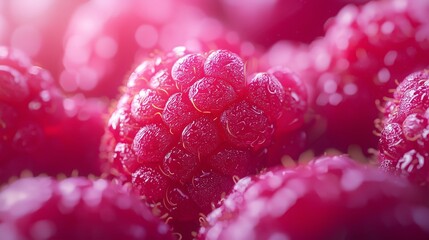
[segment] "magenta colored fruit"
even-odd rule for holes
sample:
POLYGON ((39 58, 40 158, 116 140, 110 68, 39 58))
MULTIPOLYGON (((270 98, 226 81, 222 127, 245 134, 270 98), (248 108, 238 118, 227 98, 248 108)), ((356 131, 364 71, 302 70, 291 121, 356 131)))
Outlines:
POLYGON ((387 102, 388 110, 384 113, 382 130, 379 145, 379 155, 378 157, 381 168, 392 173, 407 177, 413 182, 419 185, 426 186, 429 184, 429 138, 427 133, 429 132, 429 100, 428 96, 429 90, 429 70, 422 70, 409 75, 399 84, 394 93, 394 97, 387 102))
POLYGON ((370 166, 361 165, 348 157, 347 156, 322 157, 292 169, 283 168, 274 168, 258 176, 247 177, 239 181, 230 195, 226 197, 221 206, 208 215, 206 225, 200 229, 199 239, 288 239, 292 240, 313 239, 427 239, 429 235, 429 209, 427 192, 415 187, 404 179, 397 178, 370 166))
POLYGON ((315 111, 316 122, 309 135, 309 139, 315 139, 313 147, 317 153, 321 153, 328 148, 336 148, 343 152, 348 152, 349 148, 360 147, 364 154, 368 154, 368 149, 376 149, 379 137, 374 133, 374 121, 378 118, 379 108, 384 100, 403 78, 412 72, 429 67, 429 21, 425 17, 428 13, 429 5, 427 1, 402 0, 382 0, 369 2, 361 6, 350 5, 343 8, 327 25, 325 35, 321 38, 308 45, 281 42, 273 46, 263 58, 265 65, 277 64, 283 64, 298 73, 301 78, 308 81, 310 105, 315 111))
MULTIPOLYGON (((171 52, 155 57, 144 62, 131 74, 125 90, 111 116, 102 151, 106 153, 106 171, 113 174, 115 178, 131 181, 133 186, 162 217, 185 239, 192 238, 192 232, 197 230, 199 214, 207 214, 230 189, 237 179, 257 172, 262 168, 272 164, 280 164, 280 155, 287 154, 283 152, 271 161, 267 161, 268 149, 278 150, 273 143, 280 143, 282 138, 296 133, 303 126, 306 109, 306 90, 301 80, 287 70, 279 68, 249 76, 245 75, 243 60, 235 54, 226 50, 196 53, 190 53, 178 48, 171 52)), ((303 148, 296 148, 297 153, 303 148)), ((300 143, 306 141, 299 138, 300 143)))
POLYGON ((49 72, 39 67, 32 65, 31 61, 24 55, 16 50, 1 47, 0 53, 0 182, 4 182, 13 176, 19 176, 23 170, 28 170, 34 174, 45 173, 54 176, 62 173, 69 175, 75 170, 84 175, 100 173, 98 145, 99 146, 104 127, 102 115, 106 110, 106 104, 96 99, 87 99, 81 96, 65 97, 56 86, 49 72))
POLYGON ((109 239, 113 240, 130 239, 173 239, 168 227, 152 214, 150 210, 142 203, 138 197, 132 194, 122 186, 102 179, 96 180, 90 180, 83 178, 69 178, 62 180, 57 180, 47 177, 38 177, 34 178, 23 178, 3 187, 0 193, 0 232, 3 239, 26 239, 33 240, 44 239, 48 240, 59 239, 69 240, 86 239, 109 239))

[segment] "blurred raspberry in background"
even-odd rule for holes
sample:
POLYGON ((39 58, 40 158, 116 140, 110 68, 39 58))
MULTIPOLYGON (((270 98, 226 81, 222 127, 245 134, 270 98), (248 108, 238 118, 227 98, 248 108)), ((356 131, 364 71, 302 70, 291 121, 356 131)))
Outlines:
POLYGON ((62 64, 60 60, 63 50, 63 38, 66 27, 75 8, 85 1, 85 0, 25 0, 0 0, 0 44, 19 49, 33 59, 36 65, 39 65, 49 70, 55 76, 58 74, 62 64))
POLYGON ((238 34, 227 29, 223 24, 221 19, 207 15, 203 9, 189 3, 194 1, 184 1, 162 0, 155 1, 143 0, 131 0, 127 1, 113 0, 93 0, 81 5, 73 15, 64 40, 64 54, 63 59, 64 69, 59 77, 60 84, 68 92, 82 91, 91 96, 102 96, 115 97, 118 93, 118 88, 129 74, 132 68, 136 66, 145 58, 158 51, 168 51, 177 46, 181 45, 195 51, 221 49, 227 49, 237 53, 244 57, 253 55, 256 50, 252 43, 241 42, 238 34))

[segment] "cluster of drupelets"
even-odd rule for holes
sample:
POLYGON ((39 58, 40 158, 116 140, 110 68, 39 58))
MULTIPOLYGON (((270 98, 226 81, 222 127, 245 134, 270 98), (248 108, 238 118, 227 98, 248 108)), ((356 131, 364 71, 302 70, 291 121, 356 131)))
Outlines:
POLYGON ((425 0, 304 1, 252 1, 244 3, 237 0, 158 0, 86 0, 44 1, 37 4, 24 0, 4 0, 0 5, 0 86, 0 238, 15 240, 28 239, 404 239, 429 239, 429 2, 425 0))

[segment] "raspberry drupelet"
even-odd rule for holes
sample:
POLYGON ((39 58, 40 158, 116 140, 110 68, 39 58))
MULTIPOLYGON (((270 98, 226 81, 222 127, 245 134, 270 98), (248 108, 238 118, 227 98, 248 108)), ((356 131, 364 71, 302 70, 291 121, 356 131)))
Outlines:
POLYGON ((381 135, 379 143, 379 153, 378 157, 381 168, 392 173, 407 177, 416 184, 428 187, 429 181, 429 124, 429 100, 428 96, 429 92, 429 70, 423 70, 411 74, 404 79, 398 86, 395 91, 393 97, 386 102, 384 116, 382 122, 381 135))
MULTIPOLYGON (((177 48, 172 51, 145 61, 131 74, 124 92, 117 104, 110 118, 107 131, 103 139, 102 152, 106 153, 107 164, 106 171, 125 181, 130 181, 132 185, 161 216, 186 240, 192 237, 189 229, 196 231, 199 218, 213 209, 217 204, 231 189, 235 180, 256 172, 269 164, 266 160, 267 153, 275 140, 296 132, 303 126, 306 109, 306 90, 300 79, 286 69, 272 69, 267 72, 246 76, 244 61, 235 54, 226 50, 221 50, 199 53, 191 53, 183 48, 177 48)), ((280 164, 279 158, 275 164, 280 164)))
POLYGON ((429 63, 429 20, 421 15, 427 15, 428 1, 398 0, 388 1, 372 1, 358 7, 352 5, 344 7, 334 19, 327 26, 326 34, 322 40, 314 42, 311 47, 311 59, 316 59, 313 66, 317 73, 312 84, 316 88, 314 97, 315 109, 327 122, 326 134, 321 143, 326 142, 336 146, 345 152, 350 145, 359 145, 366 155, 368 148, 376 149, 378 140, 377 136, 373 134, 374 127, 373 122, 378 116, 378 102, 382 100, 396 84, 411 72, 427 67, 429 63))
POLYGON ((76 240, 80 239, 95 240, 103 239, 110 240, 116 240, 131 239, 135 240, 164 239, 173 239, 169 227, 153 215, 150 210, 140 201, 139 197, 131 193, 126 187, 102 179, 92 180, 81 177, 75 177, 59 180, 49 177, 36 177, 32 178, 23 178, 3 187, 0 193, 0 234, 3 239, 16 240, 20 239, 37 240, 41 239, 50 240, 58 239, 69 240, 76 240))
POLYGON ((342 239, 350 240, 357 239, 425 239, 429 238, 429 209, 427 192, 410 184, 407 180, 392 176, 368 165, 362 165, 344 155, 321 157, 295 168, 276 168, 257 176, 243 178, 235 186, 231 194, 226 198, 221 206, 208 215, 206 225, 201 228, 199 239, 215 240, 232 239, 238 240, 259 239, 287 239, 291 240, 342 239))
POLYGON ((44 173, 53 176, 60 174, 70 175, 75 169, 82 175, 99 174, 100 170, 98 147, 103 133, 104 123, 101 116, 106 110, 106 105, 102 100, 84 98, 79 96, 69 97, 64 96, 55 84, 53 79, 48 71, 34 65, 28 57, 19 51, 0 46, 0 183, 5 183, 9 178, 19 176, 25 169, 36 175, 44 173))
POLYGON ((317 154, 323 153, 327 148, 333 148, 352 154, 354 149, 360 148, 364 154, 368 156, 377 148, 378 136, 374 134, 374 121, 378 116, 380 107, 384 97, 390 95, 390 90, 395 88, 398 82, 412 72, 420 70, 429 66, 429 22, 427 17, 429 6, 429 1, 399 0, 383 0, 369 2, 358 6, 351 4, 341 9, 338 14, 326 23, 326 31, 324 36, 307 45, 283 41, 273 45, 261 60, 266 65, 282 65, 287 66, 297 73, 303 80, 308 81, 310 105, 318 119, 308 138, 315 139, 313 148, 317 154))

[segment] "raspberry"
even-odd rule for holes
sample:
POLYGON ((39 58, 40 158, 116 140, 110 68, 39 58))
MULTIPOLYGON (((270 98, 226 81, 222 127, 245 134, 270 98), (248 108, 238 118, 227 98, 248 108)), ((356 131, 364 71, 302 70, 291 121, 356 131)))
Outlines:
POLYGON ((65 98, 55 85, 51 76, 45 69, 32 65, 31 60, 19 51, 1 47, 0 52, 0 177, 0 182, 4 182, 13 176, 18 176, 23 170, 29 170, 34 174, 44 173, 55 176, 61 173, 69 175, 75 170, 84 175, 99 173, 98 148, 103 132, 103 121, 100 116, 106 109, 105 103, 95 99, 89 99, 79 96, 65 98))
POLYGON ((374 133, 374 121, 378 116, 378 102, 388 95, 390 90, 396 87, 396 81, 401 80, 411 72, 426 68, 429 64, 429 21, 421 15, 427 15, 427 1, 396 0, 392 1, 372 1, 359 7, 352 5, 346 6, 329 23, 324 37, 313 42, 308 46, 298 45, 298 49, 292 51, 289 43, 277 44, 265 58, 275 64, 295 62, 289 66, 300 75, 302 79, 309 81, 310 91, 310 102, 315 111, 317 121, 309 137, 318 140, 313 144, 316 152, 324 151, 326 148, 333 147, 345 152, 354 146, 359 146, 366 155, 368 149, 377 147, 378 138, 374 133), (285 56, 283 61, 280 56, 285 56))
POLYGON ((303 125, 306 111, 306 92, 302 81, 288 70, 279 68, 246 77, 242 59, 232 52, 225 50, 197 53, 188 52, 181 47, 143 62, 130 76, 126 89, 110 118, 107 132, 104 137, 102 149, 108 164, 105 171, 112 173, 116 178, 131 182, 135 189, 174 227, 174 231, 182 235, 186 239, 191 238, 190 227, 195 231, 198 224, 199 213, 207 214, 231 188, 235 179, 254 173, 270 164, 279 164, 280 160, 268 162, 266 158, 269 149, 282 138, 298 133, 303 125))
POLYGON ((237 33, 226 29, 218 19, 207 16, 202 10, 190 3, 191 1, 161 0, 158 2, 134 0, 128 1, 111 0, 107 1, 90 1, 81 5, 74 14, 70 22, 65 39, 65 53, 63 57, 64 69, 59 80, 63 88, 69 92, 82 92, 89 96, 107 96, 113 99, 118 93, 118 88, 122 83, 129 71, 153 52, 162 51, 168 51, 177 46, 183 46, 196 51, 206 51, 219 48, 225 48, 250 57, 256 52, 254 45, 248 42, 242 42, 237 33))
POLYGON ((419 185, 426 186, 429 182, 429 169, 428 165, 429 157, 429 153, 428 149, 429 145, 428 137, 429 125, 429 99, 427 95, 429 91, 429 70, 423 70, 409 75, 399 84, 394 93, 394 97, 387 102, 387 110, 383 119, 383 125, 379 145, 379 155, 378 157, 381 168, 390 172, 408 177, 411 181, 419 185))
POLYGON ((121 186, 102 179, 96 180, 91 180, 79 177, 57 180, 47 177, 37 177, 20 179, 4 187, 0 193, 0 232, 3 238, 10 239, 143 239, 173 239, 168 227, 152 214, 148 208, 137 197, 121 186))
POLYGON ((239 181, 230 195, 226 198, 221 206, 208 215, 206 225, 201 228, 199 239, 333 239, 427 239, 429 236, 427 192, 414 187, 404 179, 396 178, 369 166, 360 165, 353 160, 345 156, 322 157, 292 169, 280 168, 275 168, 258 176, 247 177, 239 181))

